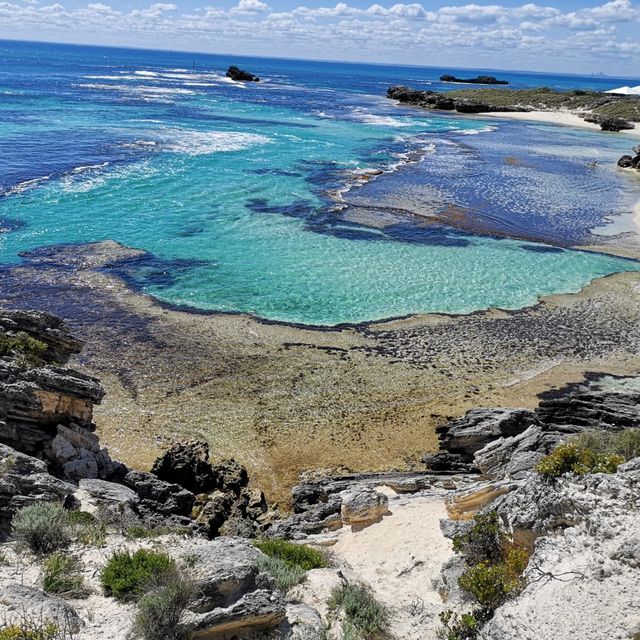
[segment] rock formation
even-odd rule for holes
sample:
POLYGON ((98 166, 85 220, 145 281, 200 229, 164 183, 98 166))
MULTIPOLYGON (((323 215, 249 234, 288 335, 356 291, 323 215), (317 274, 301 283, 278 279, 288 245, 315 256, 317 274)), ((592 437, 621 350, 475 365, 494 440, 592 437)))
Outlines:
POLYGON ((228 69, 225 75, 235 81, 240 81, 259 82, 260 78, 249 72, 239 69, 237 66, 233 65, 228 68, 228 69))
POLYGON ((445 74, 440 77, 440 81, 446 82, 472 84, 495 85, 509 85, 508 81, 496 79, 494 76, 480 75, 474 78, 465 79, 461 79, 449 74, 445 74))

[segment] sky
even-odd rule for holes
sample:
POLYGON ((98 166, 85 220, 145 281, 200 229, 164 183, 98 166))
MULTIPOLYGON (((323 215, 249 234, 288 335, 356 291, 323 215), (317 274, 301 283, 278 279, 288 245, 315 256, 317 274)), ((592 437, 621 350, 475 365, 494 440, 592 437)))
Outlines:
POLYGON ((509 0, 499 4, 467 2, 463 0, 434 0, 408 4, 369 0, 345 0, 336 4, 323 0, 179 0, 155 3, 144 0, 0 0, 0 38, 108 45, 246 55, 406 64, 458 68, 518 69, 537 71, 640 76, 640 1, 620 0, 585 2, 581 0, 548 0, 550 4, 525 3, 509 0))

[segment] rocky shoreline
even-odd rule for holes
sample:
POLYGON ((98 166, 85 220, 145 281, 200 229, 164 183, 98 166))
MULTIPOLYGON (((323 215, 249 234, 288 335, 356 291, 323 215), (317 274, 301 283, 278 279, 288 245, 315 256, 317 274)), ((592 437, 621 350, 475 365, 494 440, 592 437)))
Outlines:
POLYGON ((168 308, 130 288, 120 276, 141 253, 109 242, 93 245, 60 247, 25 257, 21 265, 3 271, 2 305, 11 308, 38 308, 60 315, 86 343, 85 350, 70 362, 84 374, 100 378, 108 394, 95 410, 101 440, 115 456, 131 466, 150 469, 155 458, 176 441, 204 438, 226 458, 234 457, 247 468, 273 502, 287 502, 290 488, 304 469, 342 465, 354 471, 421 468, 421 455, 438 447, 436 428, 471 408, 482 406, 537 406, 539 393, 583 380, 586 372, 633 375, 640 371, 640 292, 637 273, 620 274, 597 281, 577 294, 549 297, 536 306, 514 312, 494 310, 463 316, 432 315, 324 331, 267 323, 240 315, 197 314, 168 308))
MULTIPOLYGON (((640 631, 640 617, 633 612, 638 570, 640 458, 631 459, 612 472, 563 475, 551 482, 540 475, 538 463, 561 443, 579 434, 635 432, 640 426, 640 389, 636 379, 610 386, 596 381, 547 396, 535 409, 476 408, 439 428, 441 452, 425 455, 420 471, 338 474, 321 470, 306 474, 292 492, 292 514, 271 509, 242 466, 233 460, 211 460, 207 442, 175 443, 158 458, 150 472, 132 469, 113 459, 96 436, 93 409, 105 396, 100 382, 67 367, 68 358, 83 347, 59 319, 43 312, 0 311, 2 346, 0 378, 0 610, 7 630, 47 622, 53 640, 125 640, 140 622, 138 604, 116 600, 103 590, 105 560, 123 552, 166 550, 175 566, 184 566, 197 595, 187 598, 172 632, 215 640, 251 640, 280 637, 301 640, 341 638, 350 622, 349 609, 332 603, 346 588, 362 597, 384 617, 384 638, 403 640, 431 640, 458 615, 477 615, 464 588, 469 558, 453 551, 480 520, 471 516, 496 514, 506 534, 526 550, 527 560, 519 589, 487 613, 472 637, 487 640, 508 640, 632 638, 640 631), (26 554, 14 538, 16 513, 44 503, 63 504, 69 514, 84 513, 83 521, 102 523, 100 539, 81 537, 71 543, 70 554, 84 571, 85 593, 64 596, 42 589, 42 557, 26 554), (295 540, 301 549, 320 549, 319 568, 306 568, 295 587, 286 586, 269 565, 267 540, 295 540)), ((356 625, 356 637, 366 640, 370 637, 356 625)))
POLYGON ((446 92, 423 91, 404 86, 394 86, 387 89, 387 97, 401 103, 424 108, 470 114, 545 111, 557 111, 562 110, 578 114, 585 122, 599 125, 602 131, 615 132, 635 129, 635 122, 640 122, 640 98, 633 96, 622 96, 583 91, 557 92, 545 88, 537 89, 515 90, 508 89, 497 91, 493 90, 469 89, 446 92))

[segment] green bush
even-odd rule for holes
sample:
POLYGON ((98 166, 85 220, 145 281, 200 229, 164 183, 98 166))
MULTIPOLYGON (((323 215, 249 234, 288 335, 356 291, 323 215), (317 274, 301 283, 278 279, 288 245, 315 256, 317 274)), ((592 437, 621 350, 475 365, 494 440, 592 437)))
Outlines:
POLYGON ((88 512, 80 511, 68 512, 68 520, 73 530, 74 536, 81 544, 97 547, 101 547, 105 546, 107 533, 105 525, 94 515, 88 512))
POLYGON ((320 552, 306 545, 293 543, 285 540, 273 539, 264 539, 255 542, 255 546, 268 556, 277 558, 290 565, 294 565, 306 571, 317 568, 323 568, 328 566, 327 558, 320 552))
POLYGON ((276 587, 284 593, 302 582, 306 579, 306 571, 295 564, 290 564, 277 557, 263 556, 258 559, 258 567, 263 571, 269 574, 274 580, 276 587))
POLYGON ((61 505, 53 503, 38 503, 21 508, 14 516, 12 520, 12 528, 15 539, 29 548, 32 552, 40 554, 47 554, 67 546, 71 542, 68 515, 61 505))
POLYGON ((453 541, 454 550, 464 555, 467 563, 473 565, 483 562, 495 562, 501 558, 506 537, 501 524, 499 516, 494 510, 489 512, 477 514, 474 518, 474 523, 467 533, 455 537, 453 541))
POLYGON ((114 597, 118 600, 123 601, 139 598, 152 580, 158 580, 162 577, 176 572, 175 562, 165 553, 141 548, 132 555, 127 551, 115 552, 106 564, 101 573, 101 583, 106 594, 114 597))
POLYGON ((0 629, 0 640, 57 640, 65 637, 60 635, 59 628, 54 623, 44 623, 38 626, 34 625, 25 626, 21 624, 19 625, 10 625, 0 629))
POLYGON ((328 605, 330 610, 335 613, 339 610, 343 612, 345 620, 343 627, 343 635, 347 635, 364 640, 374 640, 388 637, 388 613, 385 607, 376 601, 370 590, 363 586, 347 584, 332 591, 328 605))
POLYGON ((140 599, 133 623, 132 631, 134 636, 143 640, 184 640, 189 637, 188 632, 179 625, 181 617, 195 594, 194 585, 181 574, 176 571, 161 576, 151 583, 148 590, 140 599))
POLYGON ((81 573, 81 566, 79 561, 75 558, 62 552, 56 552, 46 559, 43 565, 41 573, 41 579, 42 587, 45 592, 68 598, 78 598, 86 595, 86 590, 84 584, 84 579, 81 573))
POLYGON ((519 593, 524 584, 522 574, 527 565, 529 554, 523 549, 513 546, 502 561, 492 564, 486 561, 467 568, 458 580, 459 585, 463 591, 473 597, 478 604, 484 609, 493 611, 511 597, 519 593))
POLYGON ((558 445, 551 453, 540 460, 535 468, 538 473, 547 478, 556 478, 569 473, 574 473, 578 475, 584 475, 588 473, 615 473, 618 466, 626 460, 621 455, 610 453, 602 453, 582 446, 577 442, 572 441, 558 445))
POLYGON ((471 613, 464 613, 460 615, 451 610, 448 610, 441 613, 439 617, 443 626, 438 630, 437 635, 440 640, 473 640, 477 638, 481 627, 481 621, 475 612, 471 613))
POLYGON ((15 334, 0 333, 0 357, 16 357, 25 364, 31 366, 37 366, 44 363, 44 356, 48 348, 47 344, 34 338, 23 332, 19 332, 15 334))

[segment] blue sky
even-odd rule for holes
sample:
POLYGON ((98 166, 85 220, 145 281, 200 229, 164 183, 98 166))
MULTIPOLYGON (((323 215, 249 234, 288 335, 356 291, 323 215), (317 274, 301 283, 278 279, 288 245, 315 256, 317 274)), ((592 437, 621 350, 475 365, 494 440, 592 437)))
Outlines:
POLYGON ((585 2, 558 0, 539 3, 508 0, 497 2, 450 0, 400 3, 381 0, 346 0, 337 3, 323 0, 179 0, 156 2, 145 0, 0 0, 0 38, 24 39, 241 54, 461 67, 618 74, 633 77, 640 74, 640 1, 624 0, 585 2))

